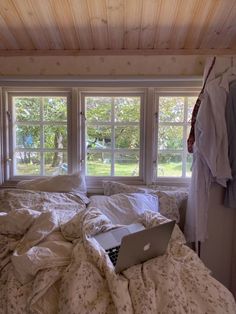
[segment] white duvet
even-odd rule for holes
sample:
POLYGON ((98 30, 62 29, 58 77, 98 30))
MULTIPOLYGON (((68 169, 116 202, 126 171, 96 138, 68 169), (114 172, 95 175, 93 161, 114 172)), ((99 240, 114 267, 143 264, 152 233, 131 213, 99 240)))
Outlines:
MULTIPOLYGON (((0 313, 38 313, 46 314, 59 313, 63 314, 82 313, 94 314, 105 313, 162 313, 217 313, 221 314, 236 313, 236 305, 231 293, 212 277, 209 272, 193 251, 184 245, 184 237, 176 225, 166 254, 130 268, 119 275, 114 274, 113 266, 104 251, 91 236, 97 233, 115 227, 108 218, 96 208, 84 209, 77 211, 72 210, 69 215, 62 215, 60 210, 46 211, 42 212, 24 208, 0 213, 0 313)), ((147 210, 140 218, 144 225, 149 227, 166 221, 165 217, 147 210)))

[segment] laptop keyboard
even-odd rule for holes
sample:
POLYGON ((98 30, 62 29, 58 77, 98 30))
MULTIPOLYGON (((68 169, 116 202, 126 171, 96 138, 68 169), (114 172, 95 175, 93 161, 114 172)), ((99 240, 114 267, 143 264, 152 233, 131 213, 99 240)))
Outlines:
POLYGON ((113 248, 106 250, 107 254, 108 253, 110 259, 114 266, 116 265, 117 260, 120 247, 121 246, 118 246, 113 248))

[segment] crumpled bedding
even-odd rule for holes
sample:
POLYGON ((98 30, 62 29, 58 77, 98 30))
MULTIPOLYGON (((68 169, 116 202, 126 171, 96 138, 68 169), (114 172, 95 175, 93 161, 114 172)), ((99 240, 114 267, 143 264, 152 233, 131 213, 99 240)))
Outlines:
MULTIPOLYGON (((162 313, 217 313, 221 314, 236 313, 236 306, 232 294, 211 276, 208 270, 193 251, 184 245, 184 238, 179 228, 175 226, 166 254, 130 268, 124 271, 119 275, 115 274, 112 264, 108 257, 92 236, 97 233, 116 227, 111 221, 96 208, 81 207, 80 211, 68 208, 68 215, 61 215, 61 209, 47 210, 40 211, 28 208, 19 208, 4 212, 2 208, 0 214, 0 313, 24 313, 48 314, 57 313, 61 314, 84 313, 96 314, 105 313, 130 313, 162 313)), ((164 222, 168 219, 156 213, 147 211, 139 217, 141 221, 147 228, 164 222)))

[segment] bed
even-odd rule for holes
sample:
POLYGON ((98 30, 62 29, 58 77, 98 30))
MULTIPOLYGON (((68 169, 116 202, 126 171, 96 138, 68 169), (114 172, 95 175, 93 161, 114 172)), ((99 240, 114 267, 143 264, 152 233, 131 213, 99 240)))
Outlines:
POLYGON ((118 184, 104 183, 104 195, 95 195, 87 198, 84 180, 72 178, 66 184, 61 175, 57 182, 45 181, 34 181, 19 185, 16 189, 4 189, 0 191, 0 313, 41 313, 45 314, 60 313, 92 313, 96 314, 103 313, 202 313, 236 313, 236 306, 232 294, 222 285, 211 276, 209 271, 194 252, 185 245, 185 239, 178 225, 175 226, 167 251, 163 256, 152 259, 142 264, 133 266, 119 274, 115 274, 113 266, 107 255, 94 239, 92 235, 135 221, 141 222, 148 228, 172 219, 177 221, 181 218, 178 211, 181 200, 170 192, 168 201, 164 192, 137 188, 118 184))

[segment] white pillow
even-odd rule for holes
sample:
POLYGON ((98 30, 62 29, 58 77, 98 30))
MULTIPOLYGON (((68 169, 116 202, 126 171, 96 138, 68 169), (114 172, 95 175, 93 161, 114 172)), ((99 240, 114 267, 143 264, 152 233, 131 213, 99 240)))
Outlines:
POLYGON ((86 187, 85 178, 81 173, 73 173, 75 174, 67 175, 61 175, 44 178, 38 178, 30 180, 24 180, 19 182, 16 186, 19 189, 33 190, 37 191, 54 192, 65 192, 84 193, 84 195, 87 191, 86 187))
POLYGON ((185 187, 167 186, 163 186, 156 184, 148 185, 147 188, 142 188, 135 186, 125 184, 114 181, 103 181, 104 193, 106 195, 112 195, 120 193, 150 193, 158 196, 159 204, 159 212, 164 216, 172 220, 174 220, 178 223, 180 220, 180 208, 184 200, 186 200, 188 195, 188 191, 185 187))
POLYGON ((140 187, 125 184, 114 181, 103 181, 104 196, 105 195, 111 195, 121 193, 144 193, 147 191, 143 188, 138 188, 140 187))
POLYGON ((121 193, 110 196, 99 195, 95 195, 90 197, 90 202, 87 208, 95 207, 99 209, 105 215, 115 224, 130 224, 138 220, 139 216, 147 210, 152 210, 150 211, 158 212, 158 197, 154 195, 149 194, 135 193, 121 193))

